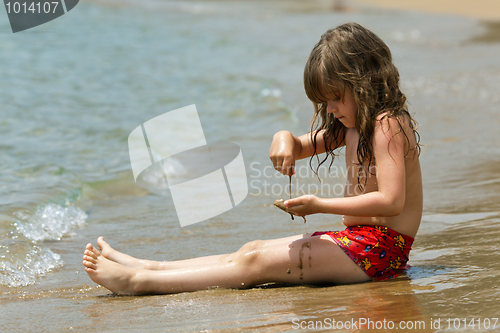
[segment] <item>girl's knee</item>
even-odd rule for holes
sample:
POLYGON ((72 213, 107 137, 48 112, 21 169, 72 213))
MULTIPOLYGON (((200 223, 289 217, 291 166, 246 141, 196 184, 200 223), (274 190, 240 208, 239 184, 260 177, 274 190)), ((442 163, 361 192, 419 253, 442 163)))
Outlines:
POLYGON ((243 245, 239 250, 234 253, 233 254, 231 259, 237 259, 244 255, 257 249, 262 247, 263 245, 263 241, 257 240, 253 241, 251 241, 243 245))
POLYGON ((243 245, 238 252, 242 254, 244 254, 255 250, 262 247, 264 242, 260 240, 253 240, 255 241, 251 241, 243 245))
POLYGON ((255 262, 257 256, 256 251, 263 246, 264 242, 259 240, 255 240, 257 241, 252 241, 245 244, 237 251, 227 256, 226 261, 230 263, 233 262, 241 266, 248 266, 251 262, 255 262))
POLYGON ((235 264, 241 269, 245 271, 248 276, 252 276, 259 273, 265 269, 266 262, 264 254, 262 250, 263 241, 253 241, 246 244, 240 249, 238 258, 235 260, 235 264))
POLYGON ((244 279, 245 286, 250 286, 262 283, 271 282, 270 278, 273 274, 272 273, 278 262, 278 261, 272 259, 273 253, 268 252, 269 247, 266 241, 256 240, 258 241, 253 241, 246 244, 238 251, 238 257, 234 260, 235 268, 240 271, 241 275, 244 279))
POLYGON ((264 254, 259 250, 251 250, 238 257, 238 258, 234 263, 237 270, 241 273, 240 275, 242 278, 245 286, 252 286, 258 284, 266 270, 266 262, 264 259, 264 254))

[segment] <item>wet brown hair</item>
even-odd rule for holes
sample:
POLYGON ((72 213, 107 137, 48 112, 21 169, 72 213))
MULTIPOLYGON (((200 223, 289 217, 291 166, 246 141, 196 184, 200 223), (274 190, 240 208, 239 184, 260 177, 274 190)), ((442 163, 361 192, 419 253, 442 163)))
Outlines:
MULTIPOLYGON (((316 171, 317 175, 320 166, 331 156, 331 166, 336 155, 334 150, 339 147, 344 140, 347 128, 332 114, 327 113, 327 101, 332 99, 343 98, 346 90, 351 90, 357 108, 355 127, 359 134, 359 140, 357 150, 358 163, 362 170, 370 170, 370 166, 374 164, 372 141, 377 117, 384 113, 384 117, 394 117, 398 122, 401 132, 405 135, 408 145, 408 150, 416 149, 420 153, 419 136, 417 130, 417 124, 408 111, 406 103, 406 96, 401 92, 399 84, 399 73, 392 61, 392 56, 388 47, 379 37, 369 30, 356 23, 347 23, 324 33, 313 49, 305 66, 304 77, 305 92, 314 105, 315 111, 311 125, 311 138, 315 150, 309 163, 312 169, 312 160, 315 155, 319 161, 317 154, 317 137, 320 131, 324 129, 324 137, 326 156, 318 165, 316 171), (409 119, 409 123, 417 142, 416 147, 410 147, 410 141, 403 129, 402 122, 405 118, 409 119)), ((360 177, 358 173, 358 185, 360 177)))

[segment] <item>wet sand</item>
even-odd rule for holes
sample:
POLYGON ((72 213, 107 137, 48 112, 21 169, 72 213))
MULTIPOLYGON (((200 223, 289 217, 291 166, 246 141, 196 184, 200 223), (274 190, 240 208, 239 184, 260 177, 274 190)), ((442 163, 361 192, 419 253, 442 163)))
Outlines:
POLYGON ((474 37, 469 41, 473 42, 492 43, 500 42, 500 1, 494 0, 441 0, 439 1, 431 0, 335 0, 331 9, 344 10, 353 10, 357 7, 362 8, 376 8, 394 10, 402 10, 412 12, 421 12, 426 13, 462 16, 481 20, 484 28, 483 32, 474 37))
MULTIPOLYGON (((417 236, 415 249, 411 256, 412 267, 407 274, 392 280, 340 286, 308 286, 288 287, 272 285, 244 290, 215 289, 174 295, 137 297, 112 295, 106 289, 90 283, 80 283, 86 280, 85 273, 73 262, 61 270, 73 271, 74 279, 69 281, 53 281, 52 285, 17 288, 1 293, 0 300, 2 305, 1 320, 4 331, 32 330, 36 322, 44 325, 39 331, 56 332, 69 330, 82 331, 96 330, 103 331, 115 331, 131 328, 153 332, 226 332, 245 331, 268 332, 292 332, 299 325, 321 324, 324 330, 333 322, 358 322, 370 319, 373 323, 392 322, 396 325, 420 325, 418 332, 437 332, 436 320, 440 320, 441 331, 460 324, 464 332, 472 329, 464 329, 463 318, 478 320, 484 325, 486 319, 498 317, 500 289, 497 277, 500 272, 500 265, 492 248, 497 247, 496 240, 500 234, 500 217, 489 214, 437 214, 424 217, 422 232, 417 236), (487 231, 490 236, 482 242, 473 237, 474 247, 462 245, 471 242, 470 229, 487 231)), ((366 324, 353 331, 365 332, 371 331, 366 324)), ((155 240, 144 240, 149 249, 154 248, 155 240)))
POLYGON ((496 0, 419 0, 352 0, 356 3, 377 7, 391 9, 399 9, 413 11, 420 11, 429 13, 444 14, 449 14, 466 16, 483 20, 495 21, 500 20, 500 2, 496 0))

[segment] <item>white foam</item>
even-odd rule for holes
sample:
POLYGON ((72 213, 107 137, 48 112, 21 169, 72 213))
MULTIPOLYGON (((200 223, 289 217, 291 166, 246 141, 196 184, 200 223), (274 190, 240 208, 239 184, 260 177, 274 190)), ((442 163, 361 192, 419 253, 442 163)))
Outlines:
POLYGON ((81 226, 85 223, 87 216, 80 208, 72 206, 64 207, 54 204, 49 204, 37 208, 33 214, 27 214, 23 212, 16 212, 18 219, 14 224, 18 232, 22 234, 26 237, 34 241, 53 240, 59 240, 65 235, 71 235, 71 230, 81 226))
POLYGON ((73 234, 72 230, 79 227, 85 223, 87 216, 80 208, 72 206, 68 200, 65 207, 55 204, 49 204, 39 207, 33 212, 20 211, 14 214, 18 218, 14 224, 18 232, 13 232, 13 236, 8 243, 0 247, 0 285, 6 285, 12 287, 26 286, 35 283, 37 278, 44 275, 53 269, 63 265, 60 255, 55 253, 50 249, 39 245, 34 242, 49 240, 60 240, 63 236, 73 234))
POLYGON ((63 262, 58 254, 54 253, 50 249, 41 247, 34 244, 31 250, 26 255, 21 258, 16 258, 16 256, 9 257, 8 260, 0 261, 0 284, 14 287, 26 286, 35 283, 37 278, 44 275, 52 269, 62 266, 63 262))

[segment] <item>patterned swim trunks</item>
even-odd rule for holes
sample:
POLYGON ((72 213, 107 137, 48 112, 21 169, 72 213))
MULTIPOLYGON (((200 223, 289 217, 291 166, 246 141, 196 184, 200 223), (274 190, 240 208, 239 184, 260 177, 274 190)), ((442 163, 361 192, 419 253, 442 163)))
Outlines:
POLYGON ((406 270, 409 253, 414 239, 410 237, 397 232, 389 228, 380 226, 358 226, 354 227, 348 227, 342 231, 314 232, 312 236, 322 235, 325 234, 331 237, 336 244, 358 265, 365 271, 368 276, 374 280, 383 280, 395 277, 397 276, 397 270, 406 270))

